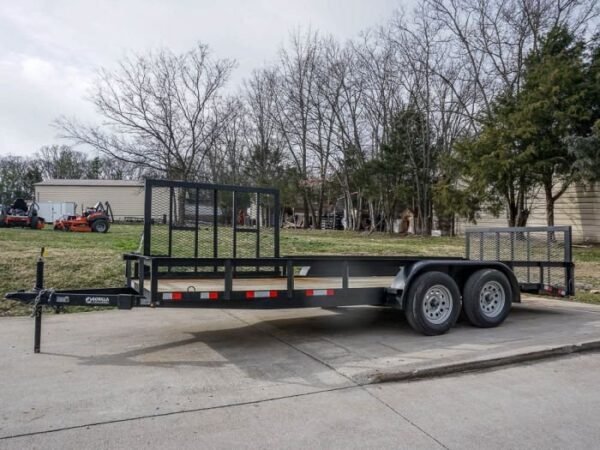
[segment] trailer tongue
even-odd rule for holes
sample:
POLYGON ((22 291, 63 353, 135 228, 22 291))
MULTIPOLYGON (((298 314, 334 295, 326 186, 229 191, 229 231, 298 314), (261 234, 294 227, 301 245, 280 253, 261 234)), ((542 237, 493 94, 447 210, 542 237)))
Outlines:
POLYGON ((462 310, 470 323, 479 327, 495 327, 505 320, 513 302, 520 302, 520 292, 566 295, 574 295, 574 267, 571 256, 571 231, 569 227, 469 229, 466 233, 466 257, 340 256, 279 256, 280 207, 278 191, 271 189, 215 185, 161 180, 146 180, 145 192, 144 239, 142 253, 125 253, 125 285, 121 288, 44 290, 44 260, 38 259, 36 287, 33 291, 8 293, 7 298, 33 304, 35 320, 35 353, 40 351, 42 306, 62 307, 80 305, 89 305, 130 309, 134 307, 269 308, 329 307, 359 305, 376 305, 404 310, 409 323, 416 331, 429 335, 443 334, 453 326, 462 310))

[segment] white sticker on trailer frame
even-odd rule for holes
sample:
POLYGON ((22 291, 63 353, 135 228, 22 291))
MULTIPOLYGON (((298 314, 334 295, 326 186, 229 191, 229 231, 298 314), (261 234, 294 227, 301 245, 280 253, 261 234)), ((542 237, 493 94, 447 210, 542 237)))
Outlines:
POLYGON ((316 290, 308 290, 307 293, 308 296, 330 296, 334 295, 334 290, 332 289, 320 289, 316 290))

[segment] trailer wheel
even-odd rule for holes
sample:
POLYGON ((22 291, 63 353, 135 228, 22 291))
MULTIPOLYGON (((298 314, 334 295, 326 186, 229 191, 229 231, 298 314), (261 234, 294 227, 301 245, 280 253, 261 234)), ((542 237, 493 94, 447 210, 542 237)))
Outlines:
POLYGON ((97 219, 91 224, 92 231, 100 233, 105 233, 109 230, 109 225, 107 221, 103 219, 97 219))
POLYGON ((468 320, 472 325, 483 328, 495 327, 502 323, 506 318, 510 311, 513 297, 513 291, 508 279, 501 271, 493 269, 484 269, 476 272, 470 276, 464 288, 463 299, 463 308, 468 320))
POLYGON ((408 294, 405 313, 409 323, 414 330, 430 336, 446 333, 456 322, 461 310, 461 301, 460 292, 456 283, 450 276, 442 272, 432 271, 420 275, 411 285, 407 293, 408 294))

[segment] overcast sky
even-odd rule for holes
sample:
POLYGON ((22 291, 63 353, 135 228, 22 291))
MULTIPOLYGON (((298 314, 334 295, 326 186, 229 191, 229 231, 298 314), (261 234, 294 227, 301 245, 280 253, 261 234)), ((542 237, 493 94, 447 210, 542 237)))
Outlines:
POLYGON ((94 121, 98 119, 85 98, 98 67, 111 65, 129 51, 138 52, 166 46, 176 51, 188 50, 198 41, 208 43, 216 57, 237 59, 238 65, 229 84, 232 89, 253 69, 274 58, 278 49, 286 40, 291 30, 310 27, 343 40, 351 38, 366 28, 386 22, 393 10, 403 5, 399 0, 105 0, 82 0, 16 1, 2 0, 0 4, 0 155, 12 154, 25 155, 34 153, 43 145, 61 143, 50 123, 59 115, 76 116, 83 120, 94 121))

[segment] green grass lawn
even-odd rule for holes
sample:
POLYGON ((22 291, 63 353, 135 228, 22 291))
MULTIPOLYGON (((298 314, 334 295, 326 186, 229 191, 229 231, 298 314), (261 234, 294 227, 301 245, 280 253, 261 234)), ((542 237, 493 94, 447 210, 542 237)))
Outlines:
MULTIPOLYGON (((46 286, 58 289, 71 288, 120 286, 124 281, 124 264, 121 259, 122 253, 136 251, 139 245, 142 228, 138 225, 113 225, 107 234, 55 232, 49 227, 43 230, 17 229, 0 229, 0 299, 9 291, 33 287, 35 279, 35 262, 41 247, 46 247, 46 286)), ((404 237, 375 233, 370 235, 353 232, 298 230, 281 230, 281 255, 310 254, 404 255, 464 256, 464 239, 440 237, 404 237)), ((591 289, 600 289, 600 246, 574 249, 577 282, 591 289)), ((29 307, 10 301, 0 301, 0 316, 29 314, 29 307)), ((579 289, 575 300, 600 303, 600 295, 579 289)), ((77 311, 94 309, 83 307, 71 309, 77 311)))

